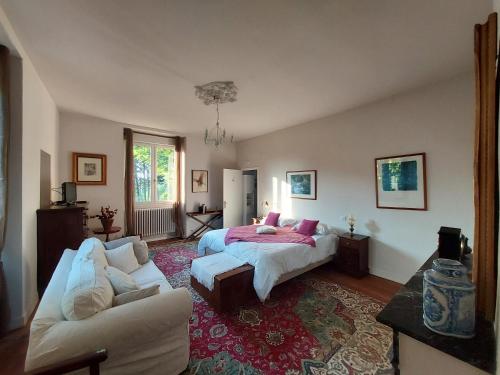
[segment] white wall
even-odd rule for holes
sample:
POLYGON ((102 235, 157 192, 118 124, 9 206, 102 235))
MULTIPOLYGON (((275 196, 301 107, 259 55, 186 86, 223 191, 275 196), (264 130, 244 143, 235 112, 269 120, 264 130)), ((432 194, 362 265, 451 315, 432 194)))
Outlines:
POLYGON ((38 301, 36 286, 37 278, 36 210, 40 207, 40 150, 44 151, 51 155, 51 163, 52 181, 57 181, 58 113, 55 104, 17 38, 3 11, 0 8, 0 22, 2 30, 0 42, 10 47, 21 59, 12 58, 12 94, 11 115, 12 119, 11 156, 9 163, 9 186, 11 190, 8 194, 8 223, 6 243, 3 256, 5 267, 11 315, 10 328, 21 326, 27 321, 38 301))
MULTIPOLYGON (((76 113, 68 112, 60 112, 60 155, 59 166, 60 174, 59 178, 60 182, 72 180, 72 152, 82 152, 106 154, 107 158, 108 173, 106 186, 77 186, 78 200, 89 200, 89 214, 95 214, 104 205, 110 205, 114 208, 118 208, 118 214, 115 223, 124 228, 124 164, 125 156, 123 136, 123 128, 128 127, 134 128, 134 126, 76 113)), ((187 210, 192 212, 199 203, 205 203, 209 207, 222 207, 222 168, 234 168, 236 164, 236 152, 233 144, 220 151, 216 151, 204 144, 201 137, 187 136, 185 141, 184 154, 184 162, 183 201, 187 210), (191 169, 207 169, 209 173, 209 193, 191 193, 191 169)), ((186 224, 185 230, 189 235, 196 225, 190 219, 186 224)), ((99 222, 95 221, 89 225, 99 227, 99 222)), ((144 128, 140 130, 147 132, 144 128)))
POLYGON ((436 248, 439 226, 460 227, 469 238, 473 233, 473 164, 474 88, 472 75, 464 75, 450 81, 413 91, 333 116, 238 143, 238 163, 240 168, 259 167, 259 201, 268 201, 284 214, 296 217, 316 218, 335 227, 348 229, 340 217, 352 213, 359 219, 356 232, 371 235, 369 264, 371 273, 400 282, 405 282, 436 248), (375 201, 374 170, 374 158, 416 152, 427 152, 428 200, 429 211, 377 209, 375 201), (286 181, 285 172, 289 170, 301 170, 318 169, 318 200, 283 199, 282 188, 286 181), (273 196, 273 178, 278 182, 277 196, 273 196))
MULTIPOLYGON (((123 134, 123 129, 127 125, 76 113, 60 112, 59 167, 59 182, 72 181, 72 152, 107 154, 107 185, 86 186, 81 184, 77 186, 77 199, 89 201, 89 215, 95 215, 100 211, 100 207, 109 205, 113 208, 119 208, 114 224, 124 228, 124 174, 125 152, 123 134)), ((90 228, 102 226, 97 219, 91 219, 89 223, 90 228)))
MULTIPOLYGON (((186 166, 185 170, 186 192, 185 202, 187 211, 196 211, 201 203, 206 204, 208 209, 222 209, 223 203, 223 192, 222 185, 224 168, 232 169, 237 167, 236 158, 236 148, 234 144, 224 145, 222 149, 216 150, 212 147, 205 145, 202 137, 188 137, 186 147, 186 166), (191 178, 191 169, 200 170, 208 170, 208 193, 192 193, 191 178)), ((188 236, 200 225, 191 219, 186 222, 186 232, 188 236)), ((222 221, 218 224, 222 225, 222 221)))

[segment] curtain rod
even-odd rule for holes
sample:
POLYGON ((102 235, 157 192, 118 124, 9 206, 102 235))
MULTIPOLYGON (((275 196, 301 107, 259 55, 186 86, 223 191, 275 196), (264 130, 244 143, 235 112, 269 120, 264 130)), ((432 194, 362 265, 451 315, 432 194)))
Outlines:
POLYGON ((165 138, 174 139, 178 139, 182 137, 178 136, 169 136, 165 135, 148 133, 134 130, 129 128, 127 128, 123 130, 130 129, 131 132, 137 134, 152 136, 165 138))

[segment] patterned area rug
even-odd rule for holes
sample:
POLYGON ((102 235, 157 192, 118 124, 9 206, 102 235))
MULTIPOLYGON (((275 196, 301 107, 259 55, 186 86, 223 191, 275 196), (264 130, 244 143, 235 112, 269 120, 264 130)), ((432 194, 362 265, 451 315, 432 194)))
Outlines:
POLYGON ((152 247, 152 257, 174 288, 185 286, 192 292, 194 308, 190 326, 191 344, 191 356, 188 374, 283 374, 288 375, 311 374, 392 374, 389 355, 392 343, 392 330, 377 322, 374 318, 383 307, 382 303, 336 284, 320 280, 309 272, 274 288, 269 299, 264 305, 256 299, 230 314, 218 314, 190 287, 190 261, 197 256, 195 243, 152 247))

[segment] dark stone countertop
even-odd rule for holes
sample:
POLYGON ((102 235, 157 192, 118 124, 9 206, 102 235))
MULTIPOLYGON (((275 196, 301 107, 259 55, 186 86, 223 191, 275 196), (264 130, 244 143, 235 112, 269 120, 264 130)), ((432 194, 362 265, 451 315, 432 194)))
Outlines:
POLYGON ((432 267, 432 261, 437 258, 437 252, 432 255, 416 273, 396 294, 392 299, 378 315, 376 320, 404 334, 480 369, 493 374, 496 368, 495 337, 493 324, 480 317, 476 317, 476 334, 474 338, 468 339, 461 339, 437 334, 426 328, 423 322, 423 299, 422 295, 423 283, 423 272, 432 267))

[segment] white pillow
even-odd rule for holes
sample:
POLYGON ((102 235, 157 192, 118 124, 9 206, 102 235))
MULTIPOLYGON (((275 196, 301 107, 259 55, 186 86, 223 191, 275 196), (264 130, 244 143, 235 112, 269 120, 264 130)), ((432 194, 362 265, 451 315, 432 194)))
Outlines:
POLYGON ((159 294, 159 285, 154 285, 147 288, 132 291, 118 295, 113 298, 113 306, 116 306, 128 303, 146 298, 154 295, 159 294))
POLYGON ((83 241, 80 246, 74 259, 72 264, 75 264, 79 262, 84 259, 94 259, 100 266, 104 267, 108 265, 106 258, 104 254, 105 249, 102 243, 99 239, 92 237, 93 238, 88 238, 83 241))
POLYGON ((130 242, 133 244, 134 252, 139 264, 146 264, 149 260, 149 251, 146 241, 141 240, 140 236, 128 236, 130 237, 125 237, 104 243, 104 247, 108 250, 114 249, 123 245, 130 242))
POLYGON ((133 243, 127 243, 117 248, 105 251, 106 258, 109 265, 118 269, 128 274, 140 268, 140 266, 134 253, 133 247, 133 243))
POLYGON ((278 221, 278 224, 280 227, 289 226, 291 225, 292 226, 296 224, 297 224, 297 220, 292 218, 282 218, 281 215, 278 221))
POLYGON ((98 262, 93 259, 89 259, 83 258, 73 264, 69 274, 65 292, 61 301, 61 306, 63 314, 67 320, 81 320, 89 317, 112 306, 114 293, 111 285, 105 274, 104 269, 98 262))
POLYGON ((106 275, 111 283, 115 294, 120 294, 136 290, 140 289, 139 288, 134 279, 129 275, 112 266, 107 266, 105 270, 106 271, 106 275))
POLYGON ((325 235, 330 233, 330 230, 327 224, 322 223, 318 223, 317 228, 316 226, 316 231, 315 233, 319 235, 325 235))
POLYGON ((275 234, 277 233, 277 229, 275 227, 268 225, 264 225, 260 226, 257 226, 256 231, 256 233, 261 234, 275 234))

